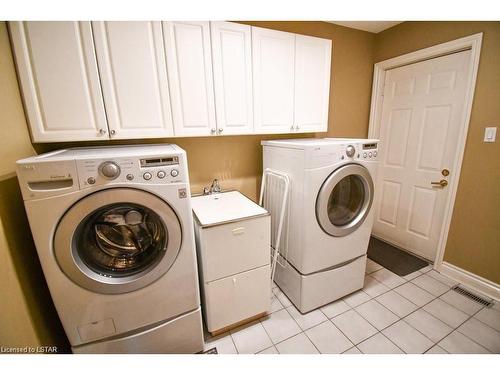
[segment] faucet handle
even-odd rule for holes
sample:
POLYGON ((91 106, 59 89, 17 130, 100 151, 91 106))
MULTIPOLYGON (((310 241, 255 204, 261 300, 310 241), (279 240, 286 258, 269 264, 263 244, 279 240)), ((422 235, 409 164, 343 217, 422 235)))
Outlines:
POLYGON ((218 180, 219 179, 214 179, 210 188, 210 191, 213 193, 218 193, 222 191, 220 184, 218 180))

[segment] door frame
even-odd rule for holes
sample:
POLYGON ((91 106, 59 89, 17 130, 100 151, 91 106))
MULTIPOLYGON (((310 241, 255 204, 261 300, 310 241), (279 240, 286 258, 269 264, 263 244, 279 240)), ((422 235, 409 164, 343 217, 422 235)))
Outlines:
POLYGON ((479 33, 422 49, 374 64, 374 70, 371 103, 368 138, 378 138, 380 133, 380 125, 382 110, 384 88, 386 71, 395 68, 467 50, 471 51, 465 99, 465 109, 463 113, 460 128, 457 151, 454 162, 451 167, 454 172, 449 181, 450 193, 446 202, 443 226, 439 236, 438 246, 433 268, 439 271, 442 265, 457 191, 458 187, 471 113, 478 70, 483 33, 479 33))

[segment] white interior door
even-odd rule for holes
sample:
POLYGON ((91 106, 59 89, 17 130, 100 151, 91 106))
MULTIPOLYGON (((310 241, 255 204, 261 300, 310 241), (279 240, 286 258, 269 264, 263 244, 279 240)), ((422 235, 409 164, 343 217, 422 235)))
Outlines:
POLYGON ((10 29, 15 56, 26 109, 34 142, 56 142, 107 139, 107 125, 100 85, 90 22, 10 22, 10 29))
POLYGON ((217 133, 222 134, 246 134, 253 133, 252 61, 251 42, 251 26, 227 22, 210 22, 213 63, 214 84, 215 92, 217 123, 217 133))
POLYGON ((163 22, 163 28, 167 61, 174 128, 175 136, 190 136, 215 134, 216 128, 211 51, 209 22, 176 22, 163 22))
POLYGON ((331 40, 326 39, 300 35, 296 35, 295 56, 295 114, 294 119, 296 131, 307 132, 326 132, 328 129, 328 115, 330 86, 331 54, 332 44, 331 40))
POLYGON ((154 137, 167 137, 173 135, 173 131, 162 30, 160 22, 121 22, 107 22, 93 22, 95 45, 99 64, 101 80, 111 139, 124 139, 154 137))
POLYGON ((446 204, 450 189, 431 182, 448 181, 444 168, 452 175, 456 171, 450 170, 456 160, 460 126, 464 112, 468 71, 471 51, 464 51, 389 70, 386 72, 380 129, 380 150, 381 156, 376 186, 378 198, 373 233, 379 237, 428 259, 434 260, 443 223, 446 204))
POLYGON ((294 80, 295 74, 294 70, 295 56, 295 34, 267 29, 252 27, 252 37, 254 100, 254 127, 256 133, 284 133, 293 131, 294 117, 294 80))

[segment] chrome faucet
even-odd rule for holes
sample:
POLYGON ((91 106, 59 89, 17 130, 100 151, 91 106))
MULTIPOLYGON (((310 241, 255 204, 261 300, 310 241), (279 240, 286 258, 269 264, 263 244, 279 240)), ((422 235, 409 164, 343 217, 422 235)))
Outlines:
POLYGON ((223 190, 222 189, 218 180, 219 179, 214 179, 210 187, 204 187, 203 192, 204 195, 207 195, 215 193, 219 193, 223 190))

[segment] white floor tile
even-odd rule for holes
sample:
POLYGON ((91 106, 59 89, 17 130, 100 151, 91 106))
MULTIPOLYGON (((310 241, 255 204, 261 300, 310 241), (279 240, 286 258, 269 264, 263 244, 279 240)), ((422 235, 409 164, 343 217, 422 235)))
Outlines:
POLYGON ((355 308, 355 310, 377 329, 381 330, 385 328, 391 324, 399 320, 399 317, 393 313, 391 311, 375 300, 371 300, 355 308))
POLYGON ((450 288, 450 287, 425 274, 424 274, 412 280, 411 282, 435 296, 439 296, 447 292, 450 288))
POLYGON ((383 266, 368 258, 367 257, 366 268, 366 274, 369 274, 383 268, 383 266))
POLYGON ((331 321, 327 321, 306 331, 305 333, 320 352, 324 354, 336 354, 341 353, 353 346, 353 345, 335 325, 331 321))
POLYGON ((318 354, 318 351, 308 338, 304 333, 301 333, 288 339, 276 345, 277 350, 281 354, 318 354))
POLYGON ((370 274, 370 275, 385 285, 389 288, 394 288, 406 282, 406 280, 392 272, 384 268, 370 274))
POLYGON ((305 314, 301 314, 294 306, 289 306, 287 310, 302 330, 306 330, 323 322, 329 319, 322 313, 320 309, 317 309, 305 314))
POLYGON ((427 266, 420 269, 418 270, 422 273, 425 273, 433 269, 433 265, 431 264, 427 265, 427 266))
POLYGON ((404 317, 404 321, 409 324, 434 342, 436 343, 447 335, 452 332, 453 328, 450 327, 432 315, 425 311, 421 309, 419 309, 405 318, 404 317))
POLYGON ((280 302, 283 307, 288 307, 292 305, 292 303, 284 293, 278 288, 277 288, 273 290, 273 292, 280 302))
POLYGON ((426 273, 426 274, 431 277, 450 287, 454 286, 458 284, 458 282, 448 277, 443 275, 435 270, 432 270, 426 273))
POLYGON ((252 322, 237 329, 231 331, 232 338, 239 354, 251 354, 259 352, 266 348, 270 347, 272 343, 269 337, 261 324, 258 320, 257 322, 252 322))
POLYGON ((426 304, 435 298, 435 296, 420 288, 410 282, 402 285, 393 290, 407 299, 411 302, 420 307, 426 304))
POLYGON ((456 292, 451 290, 439 297, 444 301, 462 311, 470 315, 472 315, 479 311, 483 306, 456 292))
POLYGON ((500 311, 500 301, 493 301, 493 305, 490 307, 498 311, 500 311))
POLYGON ((279 353, 275 347, 273 346, 270 347, 258 353, 259 354, 279 354, 279 353))
POLYGON ((449 353, 438 345, 435 345, 430 349, 423 354, 447 354, 449 353))
POLYGON ((406 280, 409 281, 423 274, 418 270, 405 276, 401 276, 406 280))
POLYGON ((274 293, 271 293, 271 302, 270 313, 272 313, 280 310, 284 308, 280 301, 279 300, 274 293))
POLYGON ((290 315, 286 309, 284 309, 274 313, 267 317, 261 319, 261 322, 272 341, 275 344, 301 332, 300 328, 295 321, 290 315))
POLYGON ((377 329, 367 322, 363 317, 353 310, 350 310, 346 312, 333 318, 332 321, 347 337, 350 341, 356 344, 360 342, 377 333, 377 329))
POLYGON ((349 306, 354 307, 355 307, 371 299, 371 297, 367 294, 361 290, 356 292, 355 292, 343 298, 343 299, 349 306))
POLYGON ((471 340, 469 338, 457 331, 454 331, 449 335, 439 342, 439 346, 441 347, 449 353, 454 354, 474 354, 489 353, 488 350, 471 340))
POLYGON ((377 334, 357 345, 360 351, 366 354, 398 354, 405 353, 400 349, 397 346, 381 333, 377 333, 377 334))
POLYGON ((500 311, 490 308, 485 307, 474 316, 474 317, 482 322, 495 329, 500 332, 500 311))
POLYGON ((342 353, 343 354, 362 354, 362 352, 354 346, 350 349, 342 353))
POLYGON ((474 318, 472 318, 467 321, 461 326, 456 330, 468 337, 492 352, 500 355, 500 332, 496 330, 474 318))
POLYGON ((434 316, 453 328, 457 327, 470 317, 468 315, 438 298, 423 307, 423 309, 434 316))
POLYGON ((212 338, 206 341, 204 345, 204 350, 207 350, 216 347, 218 354, 237 354, 237 351, 230 334, 228 333, 223 335, 216 338, 212 338))
POLYGON ((381 332, 406 353, 414 353, 416 354, 423 353, 435 344, 434 343, 417 330, 401 320, 381 332))
POLYGON ((350 309, 351 308, 345 301, 341 300, 337 300, 321 308, 321 311, 330 319, 350 309))
POLYGON ((400 317, 404 317, 419 308, 417 306, 399 294, 392 290, 376 298, 376 300, 394 313, 400 317))
POLYGON ((372 297, 375 297, 388 291, 389 291, 389 288, 374 278, 368 275, 366 275, 364 280, 364 284, 363 291, 372 297))

